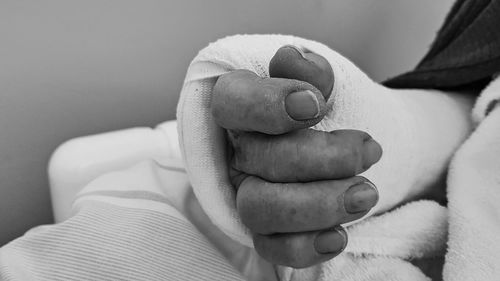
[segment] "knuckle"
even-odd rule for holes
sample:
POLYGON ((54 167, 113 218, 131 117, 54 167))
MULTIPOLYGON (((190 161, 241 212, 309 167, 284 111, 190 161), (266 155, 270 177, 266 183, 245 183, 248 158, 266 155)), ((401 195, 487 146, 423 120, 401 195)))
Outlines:
POLYGON ((244 224, 248 226, 247 218, 252 218, 253 216, 253 212, 254 208, 252 200, 249 200, 249 196, 246 196, 248 192, 244 192, 245 188, 243 184, 238 191, 237 196, 237 210, 244 224))
POLYGON ((265 233, 268 227, 267 226, 272 217, 263 213, 266 211, 265 205, 269 204, 266 197, 262 193, 260 188, 256 185, 255 185, 251 179, 253 177, 247 177, 241 184, 237 194, 237 205, 236 203, 237 210, 243 224, 256 233, 265 233))

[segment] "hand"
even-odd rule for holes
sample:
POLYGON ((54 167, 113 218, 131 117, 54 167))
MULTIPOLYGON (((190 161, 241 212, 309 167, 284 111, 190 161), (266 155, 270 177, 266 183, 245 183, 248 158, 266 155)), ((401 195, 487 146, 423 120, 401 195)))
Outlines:
POLYGON ((326 112, 326 102, 332 90, 334 79, 332 68, 324 58, 314 53, 305 53, 292 46, 284 46, 278 50, 270 63, 269 69, 271 78, 262 78, 247 70, 237 70, 221 76, 214 87, 211 109, 216 123, 227 130, 229 148, 232 150, 230 162, 230 178, 237 191, 237 208, 243 222, 253 233, 254 246, 259 254, 272 263, 301 268, 328 260, 342 252, 347 242, 347 235, 339 225, 361 218, 378 202, 377 188, 366 179, 356 175, 366 170, 380 159, 382 152, 380 145, 366 133, 354 130, 343 130, 324 132, 307 129, 322 120, 326 112))

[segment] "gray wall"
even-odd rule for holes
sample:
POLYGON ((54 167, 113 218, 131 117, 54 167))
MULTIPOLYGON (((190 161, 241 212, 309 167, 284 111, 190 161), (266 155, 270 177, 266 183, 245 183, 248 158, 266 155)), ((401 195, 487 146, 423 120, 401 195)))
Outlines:
POLYGON ((426 50, 452 1, 415 0, 343 0, 260 0, 256 1, 214 0, 167 1, 97 0, 76 1, 58 0, 34 1, 12 0, 0 0, 0 246, 36 225, 51 223, 52 219, 46 172, 47 162, 52 151, 62 142, 73 137, 135 126, 151 126, 162 121, 174 118, 175 105, 187 65, 197 51, 211 41, 223 36, 238 33, 279 33, 292 34, 318 40, 328 44, 353 60, 374 78, 380 80, 411 68, 426 50))

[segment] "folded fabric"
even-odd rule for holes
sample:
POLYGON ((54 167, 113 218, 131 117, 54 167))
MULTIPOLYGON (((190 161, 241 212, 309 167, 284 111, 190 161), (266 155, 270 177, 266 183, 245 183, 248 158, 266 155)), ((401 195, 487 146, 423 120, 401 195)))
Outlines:
POLYGON ((474 132, 457 152, 449 168, 448 185, 449 231, 448 248, 444 270, 444 281, 461 280, 498 280, 500 275, 500 243, 498 238, 500 234, 500 181, 500 161, 498 155, 500 155, 500 107, 496 105, 500 99, 500 79, 496 77, 482 92, 477 101, 473 114, 476 122, 480 122, 474 132))

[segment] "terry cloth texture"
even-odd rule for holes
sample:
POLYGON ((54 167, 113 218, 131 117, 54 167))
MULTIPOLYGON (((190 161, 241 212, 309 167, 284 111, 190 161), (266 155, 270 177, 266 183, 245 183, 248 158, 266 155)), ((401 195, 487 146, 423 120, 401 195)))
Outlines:
POLYGON ((500 0, 458 0, 452 8, 431 47, 429 51, 413 71, 395 77, 384 82, 385 86, 396 88, 447 88, 484 87, 491 79, 494 74, 500 72, 500 0))
MULTIPOLYGON (((481 122, 470 137, 457 152, 450 166, 448 180, 449 237, 444 272, 445 281, 460 280, 500 280, 500 241, 500 204, 500 157, 500 106, 495 106, 487 116, 482 110, 480 111, 481 122)), ((484 104, 489 104, 500 97, 500 79, 496 78, 483 92, 479 98, 475 109, 481 109, 484 104), (485 99, 490 99, 489 103, 485 99)))
POLYGON ((217 77, 234 69, 246 69, 268 78, 268 64, 275 52, 283 45, 293 45, 320 54, 330 62, 335 76, 335 83, 330 97, 327 103, 328 111, 324 119, 312 128, 317 130, 328 131, 339 129, 359 129, 367 132, 382 145, 384 153, 380 161, 363 174, 378 187, 380 200, 371 213, 378 213, 389 210, 406 201, 418 199, 421 193, 439 183, 440 177, 446 169, 453 152, 470 132, 470 114, 472 100, 464 96, 426 90, 392 90, 375 83, 346 58, 320 43, 292 36, 274 35, 238 35, 221 39, 205 48, 194 58, 187 72, 177 111, 180 145, 194 191, 202 206, 214 223, 232 238, 247 246, 252 246, 251 235, 241 222, 235 206, 236 193, 228 178, 225 148, 224 131, 214 123, 210 108, 212 89, 217 77))

